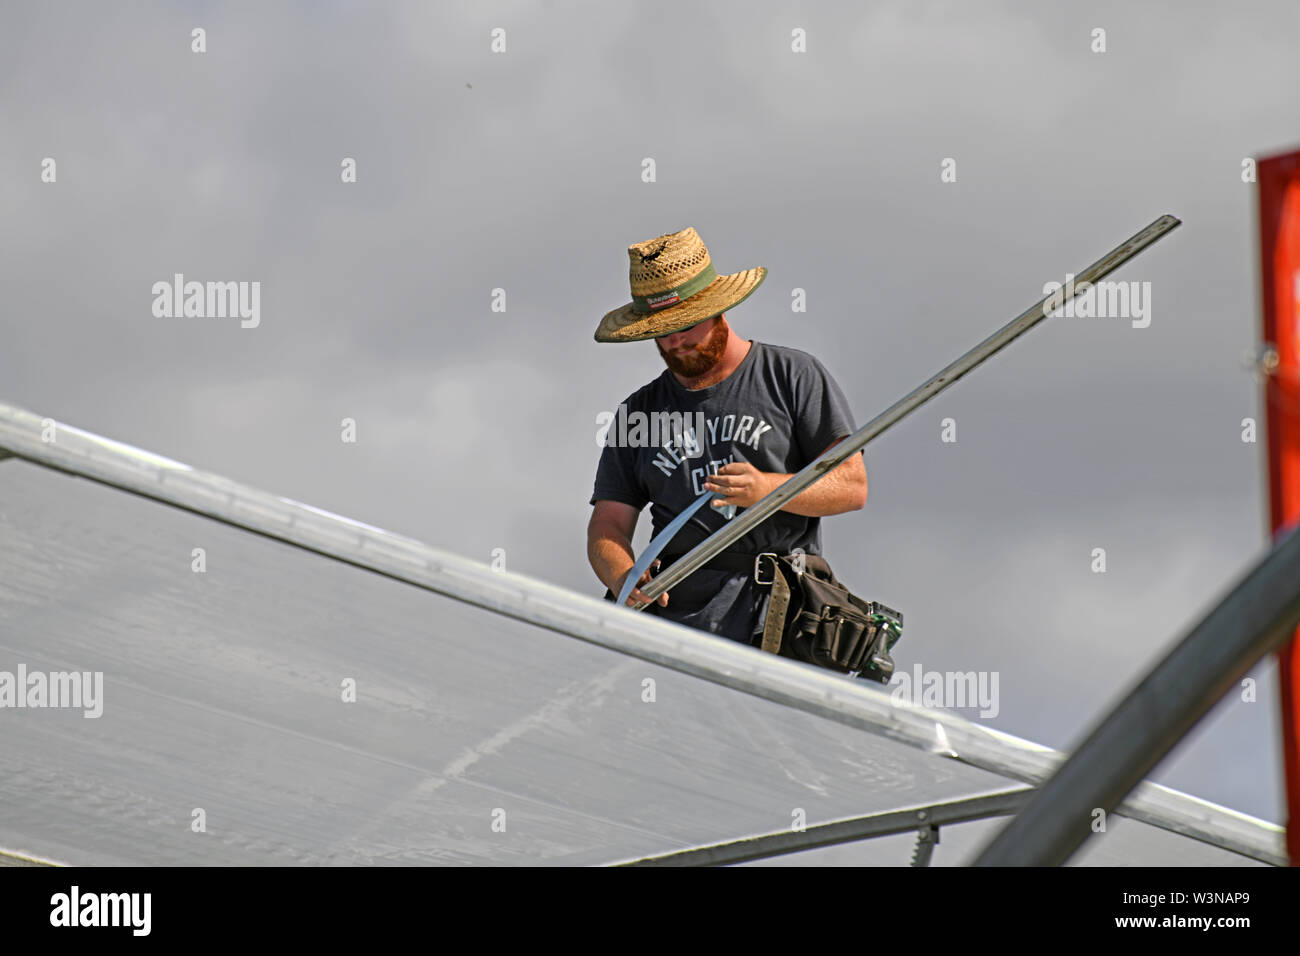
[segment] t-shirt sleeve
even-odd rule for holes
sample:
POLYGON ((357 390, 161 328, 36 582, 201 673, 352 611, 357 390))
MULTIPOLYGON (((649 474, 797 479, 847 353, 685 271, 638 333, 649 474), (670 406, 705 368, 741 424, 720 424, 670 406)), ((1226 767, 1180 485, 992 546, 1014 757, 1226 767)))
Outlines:
POLYGON ((594 506, 597 500, 611 500, 624 503, 640 510, 649 503, 649 494, 636 472, 636 449, 632 447, 620 447, 608 437, 598 463, 593 493, 589 503, 594 506))
POLYGON ((815 357, 807 356, 807 360, 794 368, 795 417, 795 436, 805 463, 812 461, 838 439, 857 431, 853 414, 845 395, 836 381, 815 357))

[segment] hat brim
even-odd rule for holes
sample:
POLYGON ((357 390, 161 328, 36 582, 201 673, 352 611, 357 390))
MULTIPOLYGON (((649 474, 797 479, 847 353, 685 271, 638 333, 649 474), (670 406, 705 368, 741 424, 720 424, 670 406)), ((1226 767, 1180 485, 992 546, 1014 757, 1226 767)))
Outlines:
POLYGON ((597 342, 630 342, 656 338, 689 328, 722 313, 743 302, 763 281, 768 270, 764 267, 758 267, 741 272, 720 276, 706 287, 684 301, 657 312, 648 314, 635 312, 631 302, 606 314, 600 322, 594 337, 597 342))

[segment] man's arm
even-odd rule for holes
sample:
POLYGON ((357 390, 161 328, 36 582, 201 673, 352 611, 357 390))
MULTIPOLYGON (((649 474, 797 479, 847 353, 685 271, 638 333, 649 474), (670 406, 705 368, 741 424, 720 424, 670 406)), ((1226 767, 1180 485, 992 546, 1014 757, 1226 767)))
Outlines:
MULTIPOLYGON (((587 530, 589 562, 598 577, 616 597, 626 577, 635 563, 635 556, 631 543, 640 510, 622 502, 607 500, 596 500, 587 530)), ((638 588, 634 588, 629 601, 645 604, 652 603, 638 588)), ((665 593, 657 600, 660 605, 667 606, 669 594, 665 593)), ((646 584, 652 577, 647 570, 638 584, 646 584)))
MULTIPOLYGON (((868 488, 862 453, 855 453, 814 484, 787 502, 781 510, 804 516, 819 517, 859 510, 865 506, 868 488)), ((706 480, 704 488, 727 496, 720 502, 714 501, 713 506, 737 505, 743 507, 751 507, 790 478, 791 474, 761 472, 748 462, 732 462, 720 469, 718 473, 706 480)), ((841 438, 827 446, 826 451, 840 443, 841 438)))

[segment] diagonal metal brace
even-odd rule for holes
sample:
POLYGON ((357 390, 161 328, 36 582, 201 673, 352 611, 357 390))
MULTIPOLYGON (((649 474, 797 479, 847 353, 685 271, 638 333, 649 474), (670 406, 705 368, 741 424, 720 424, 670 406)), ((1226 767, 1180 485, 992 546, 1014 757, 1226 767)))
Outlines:
POLYGON ((769 494, 709 536, 641 589, 652 602, 741 538, 797 496, 898 421, 1046 319, 1081 290, 1088 288, 1179 226, 1178 218, 1165 214, 1154 221, 1077 274, 1075 281, 1044 297, 991 336, 985 339, 849 436, 827 450, 769 494))
POLYGON ((800 830, 787 830, 692 848, 610 864, 616 866, 662 867, 681 866, 713 866, 739 863, 882 836, 909 832, 919 827, 936 829, 934 842, 938 843, 937 828, 939 824, 954 824, 1016 813, 1028 800, 1034 788, 1019 788, 971 798, 894 810, 817 825, 800 830))

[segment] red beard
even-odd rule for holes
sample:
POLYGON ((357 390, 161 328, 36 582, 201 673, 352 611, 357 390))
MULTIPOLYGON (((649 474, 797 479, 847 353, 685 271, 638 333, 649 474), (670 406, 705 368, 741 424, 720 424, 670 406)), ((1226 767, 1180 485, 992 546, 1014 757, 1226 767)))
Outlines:
POLYGON ((672 353, 667 353, 657 341, 656 344, 665 363, 671 371, 685 378, 691 379, 700 377, 717 365, 726 349, 729 329, 725 321, 719 321, 706 339, 697 345, 680 347, 672 353))

